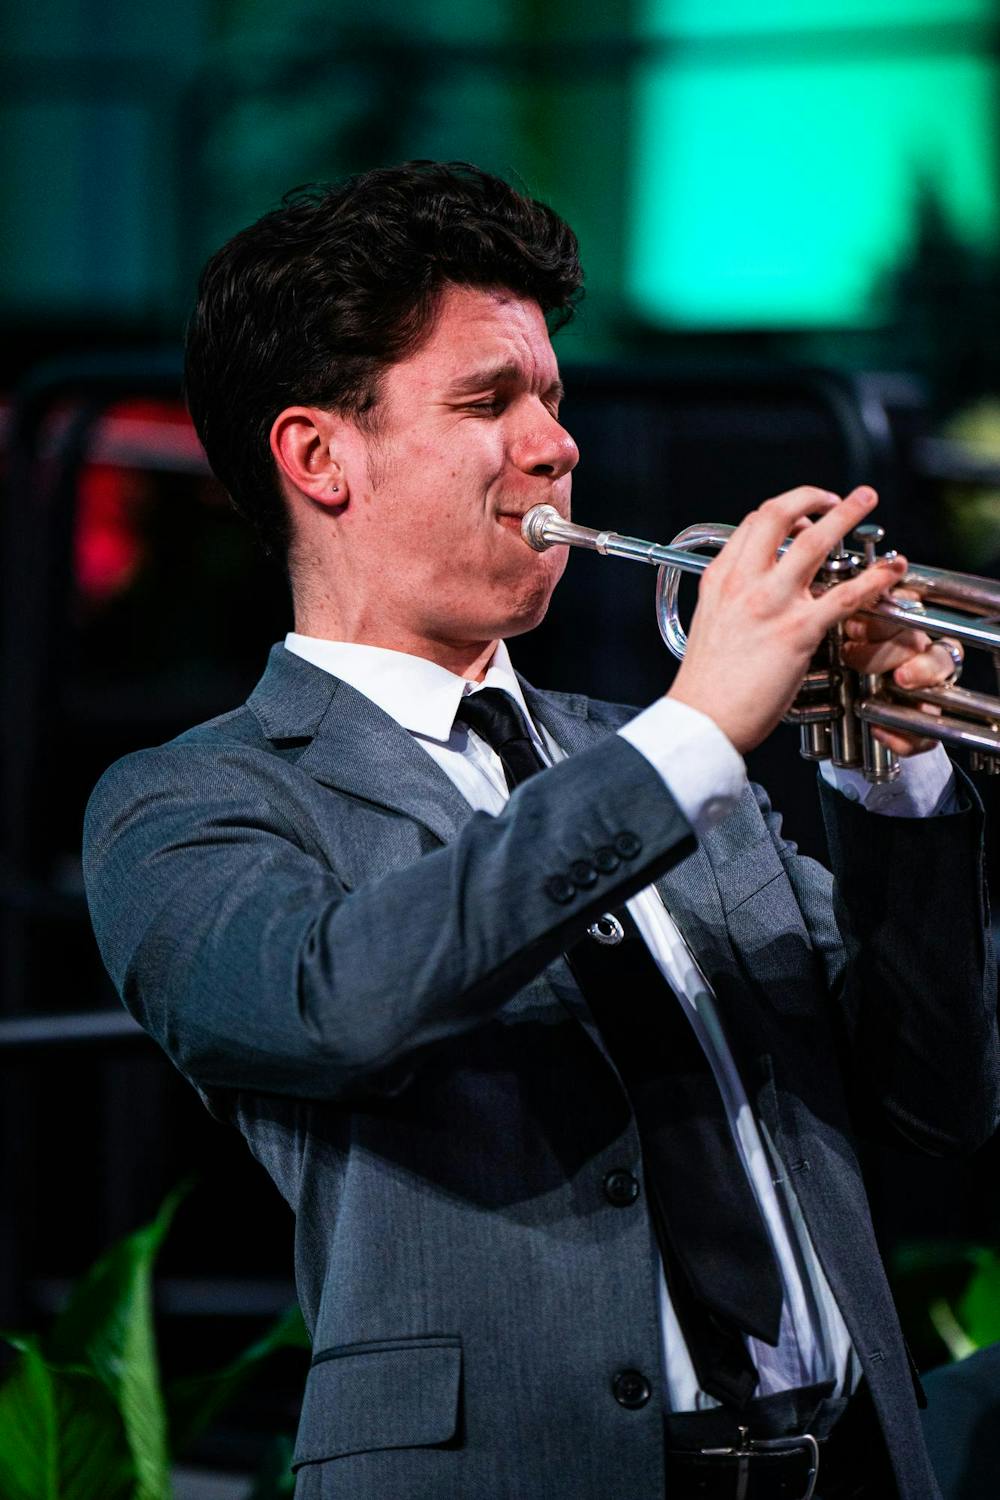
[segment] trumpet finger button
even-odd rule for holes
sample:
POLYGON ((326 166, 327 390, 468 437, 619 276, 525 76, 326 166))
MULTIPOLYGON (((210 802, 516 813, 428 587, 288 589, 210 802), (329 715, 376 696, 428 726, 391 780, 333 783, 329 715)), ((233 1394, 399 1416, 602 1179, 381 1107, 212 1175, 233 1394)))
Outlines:
POLYGON ((854 536, 864 547, 866 565, 871 566, 876 560, 876 549, 885 536, 884 528, 875 523, 867 523, 855 529, 854 536))

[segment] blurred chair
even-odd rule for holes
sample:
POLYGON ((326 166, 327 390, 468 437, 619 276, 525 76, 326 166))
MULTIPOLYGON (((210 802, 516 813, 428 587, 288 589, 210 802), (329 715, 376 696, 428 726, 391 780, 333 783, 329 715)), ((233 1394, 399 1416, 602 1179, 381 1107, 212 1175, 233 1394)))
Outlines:
POLYGON ((922 1378, 929 1404, 921 1414, 932 1463, 945 1500, 996 1500, 1000 1493, 1000 1342, 952 1364, 935 1369, 922 1378))
MULTIPOLYGON (((10 1016, 37 1009, 45 974, 32 976, 32 936, 61 927, 67 941, 84 915, 78 863, 80 820, 88 791, 108 762, 130 749, 170 737, 191 723, 234 705, 253 682, 257 660, 283 607, 281 580, 257 564, 252 543, 230 511, 183 416, 180 354, 170 350, 148 354, 100 356, 47 364, 35 371, 14 398, 7 445, 8 486, 3 522, 0 704, 6 729, 0 766, 4 970, 0 1009, 10 1016), (130 576, 98 598, 88 597, 83 525, 91 519, 80 501, 96 471, 146 477, 146 491, 121 507, 136 556, 130 576), (174 405, 195 456, 158 454, 141 429, 156 431, 154 423, 114 417, 123 402, 174 405), (254 607, 239 614, 241 588, 252 591, 254 607), (228 638, 238 616, 241 642, 228 638), (242 673, 232 663, 254 661, 242 673)), ((86 1009, 95 1000, 80 996, 69 1008, 86 1009)), ((52 994, 50 1006, 64 1009, 63 997, 52 994)), ((87 966, 73 976, 82 987, 87 966)))

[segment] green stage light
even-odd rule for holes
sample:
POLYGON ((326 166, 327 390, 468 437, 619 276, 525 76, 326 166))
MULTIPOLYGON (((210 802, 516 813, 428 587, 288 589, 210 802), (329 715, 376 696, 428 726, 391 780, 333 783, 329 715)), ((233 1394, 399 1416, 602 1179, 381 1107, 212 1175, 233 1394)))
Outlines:
POLYGON ((797 0, 769 0, 752 6, 745 0, 720 0, 710 9, 690 0, 646 0, 646 33, 674 40, 645 68, 638 83, 628 284, 634 307, 653 322, 692 327, 729 327, 862 325, 879 319, 878 288, 913 243, 920 192, 933 192, 958 237, 987 249, 1000 240, 995 102, 997 67, 984 49, 989 0, 797 0))

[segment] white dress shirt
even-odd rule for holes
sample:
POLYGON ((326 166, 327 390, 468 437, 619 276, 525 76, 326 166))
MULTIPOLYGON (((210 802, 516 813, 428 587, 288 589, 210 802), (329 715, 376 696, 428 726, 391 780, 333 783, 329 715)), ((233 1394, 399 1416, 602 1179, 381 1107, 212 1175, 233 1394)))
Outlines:
MULTIPOLYGON (((758 1396, 831 1379, 837 1396, 852 1390, 860 1369, 846 1328, 777 1153, 754 1117, 716 1013, 715 996, 652 884, 630 899, 627 906, 670 990, 684 1009, 715 1075, 740 1155, 766 1224, 783 1284, 783 1308, 778 1346, 747 1339, 759 1376, 758 1396)), ((472 683, 425 659, 373 646, 328 641, 289 633, 286 648, 350 684, 408 730, 441 767, 473 808, 501 813, 509 795, 500 758, 478 735, 453 722, 462 697, 485 686, 508 692, 521 710, 536 748, 548 764, 565 757, 543 726, 534 725, 504 643, 499 644, 482 684, 472 683)), ((747 784, 743 760, 713 720, 687 706, 662 697, 618 731, 652 763, 697 834, 703 833, 730 812, 747 784)), ((901 778, 887 787, 870 787, 861 776, 823 765, 823 775, 847 795, 878 812, 922 817, 938 809, 948 794, 953 774, 942 746, 935 751, 903 762, 901 778)), ((718 1404, 700 1388, 669 1294, 661 1263, 659 1270, 665 1408, 675 1411, 700 1409, 718 1404)))

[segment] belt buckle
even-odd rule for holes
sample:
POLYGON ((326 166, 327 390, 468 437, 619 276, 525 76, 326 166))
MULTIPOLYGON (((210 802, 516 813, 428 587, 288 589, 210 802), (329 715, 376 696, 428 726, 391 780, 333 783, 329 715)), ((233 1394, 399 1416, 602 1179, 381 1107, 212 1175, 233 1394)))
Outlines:
POLYGON ((817 1439, 811 1434, 772 1439, 750 1439, 748 1426, 739 1426, 739 1447, 705 1448, 699 1450, 702 1456, 728 1456, 737 1458, 736 1487, 733 1500, 746 1500, 749 1488, 751 1460, 757 1455, 782 1452, 802 1448, 808 1453, 810 1464, 805 1491, 796 1500, 813 1500, 819 1471, 820 1451, 817 1439))

